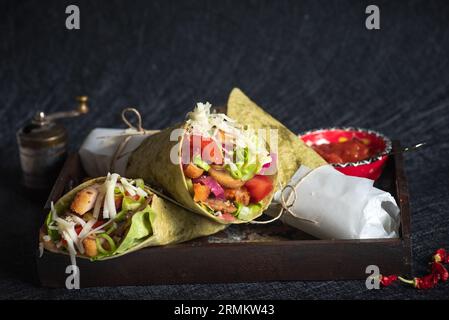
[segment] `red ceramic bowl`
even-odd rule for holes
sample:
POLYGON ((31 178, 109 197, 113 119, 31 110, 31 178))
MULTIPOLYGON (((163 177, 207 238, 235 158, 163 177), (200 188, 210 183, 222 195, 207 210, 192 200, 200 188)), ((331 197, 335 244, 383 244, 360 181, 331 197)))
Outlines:
POLYGON ((343 128, 335 128, 312 130, 300 135, 304 142, 309 146, 326 143, 335 143, 349 140, 355 137, 361 140, 370 147, 371 150, 375 150, 374 155, 367 159, 355 162, 351 162, 332 164, 336 169, 343 173, 351 176, 364 177, 374 180, 378 179, 388 158, 388 155, 391 151, 391 140, 376 131, 358 128, 345 127, 343 128))

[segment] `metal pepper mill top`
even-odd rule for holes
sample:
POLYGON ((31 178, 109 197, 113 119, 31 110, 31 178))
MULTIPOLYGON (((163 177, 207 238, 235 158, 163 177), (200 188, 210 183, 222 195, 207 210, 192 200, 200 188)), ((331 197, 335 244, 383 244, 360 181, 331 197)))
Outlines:
POLYGON ((67 131, 62 124, 55 122, 58 119, 76 117, 85 114, 89 111, 87 96, 77 97, 78 105, 75 110, 52 113, 48 115, 41 111, 36 113, 34 117, 17 132, 17 140, 19 147, 20 158, 23 175, 23 182, 26 187, 33 189, 50 189, 60 170, 67 154, 67 144, 68 136, 67 131))

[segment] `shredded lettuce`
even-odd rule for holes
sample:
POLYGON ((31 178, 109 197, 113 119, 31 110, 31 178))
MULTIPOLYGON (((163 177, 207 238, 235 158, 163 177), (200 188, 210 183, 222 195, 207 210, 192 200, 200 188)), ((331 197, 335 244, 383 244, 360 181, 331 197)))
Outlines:
POLYGON ((132 197, 126 196, 123 197, 122 206, 122 211, 131 211, 137 209, 145 200, 145 198, 144 197, 140 197, 139 200, 134 200, 132 197))
POLYGON ((135 181, 136 187, 141 188, 143 190, 145 190, 145 186, 144 181, 143 179, 136 179, 135 181))
POLYGON ((114 194, 120 194, 124 195, 125 191, 122 185, 116 185, 116 187, 114 189, 114 194))
POLYGON ((58 230, 53 229, 49 228, 52 224, 54 221, 52 217, 52 213, 50 212, 47 216, 45 223, 47 230, 48 235, 50 236, 51 240, 55 242, 60 240, 61 237, 58 231, 58 230))
POLYGON ((194 192, 193 187, 193 183, 191 179, 186 178, 186 181, 187 187, 191 195, 192 194, 193 196, 194 192))
POLYGON ((239 179, 245 181, 249 180, 261 170, 262 164, 259 160, 255 154, 251 153, 248 147, 240 148, 242 147, 237 147, 234 152, 235 158, 235 163, 226 163, 225 168, 230 174, 234 179, 239 179))
POLYGON ((125 195, 123 198, 121 211, 118 213, 114 219, 117 222, 122 221, 125 217, 127 212, 130 211, 135 210, 145 201, 145 197, 140 197, 139 200, 135 200, 131 197, 125 195))
POLYGON ((210 207, 206 204, 202 202, 198 204, 200 205, 200 206, 204 208, 207 212, 213 215, 217 215, 216 214, 215 210, 210 207))
POLYGON ((201 156, 198 154, 194 156, 193 161, 194 164, 204 170, 207 171, 210 169, 210 165, 201 159, 201 156))
POLYGON ((254 204, 250 204, 247 206, 245 206, 239 203, 237 203, 237 210, 234 214, 238 219, 246 221, 250 221, 254 219, 255 216, 259 213, 262 208, 262 204, 260 203, 254 204))

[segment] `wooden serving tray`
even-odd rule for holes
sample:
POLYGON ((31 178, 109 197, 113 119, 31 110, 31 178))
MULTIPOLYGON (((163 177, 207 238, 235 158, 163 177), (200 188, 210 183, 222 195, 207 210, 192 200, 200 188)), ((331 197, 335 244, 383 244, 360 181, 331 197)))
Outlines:
MULTIPOLYGON (((115 259, 93 262, 83 259, 76 259, 80 270, 80 287, 134 285, 241 282, 251 282, 281 280, 324 280, 367 279, 366 268, 370 264, 378 265, 382 274, 398 274, 409 275, 411 270, 410 223, 409 198, 406 179, 404 174, 402 153, 390 157, 381 177, 376 182, 376 186, 391 193, 397 199, 401 212, 400 239, 340 240, 320 240, 279 222, 266 225, 234 225, 217 234, 176 245, 146 248, 115 259)), ((49 287, 65 287, 66 268, 70 263, 69 256, 45 252, 41 257, 37 256, 38 275, 42 286, 49 287)), ((44 209, 45 214, 49 213, 50 202, 58 199, 65 193, 80 183, 85 176, 78 154, 69 156, 55 184, 44 209)), ((393 151, 401 149, 399 142, 393 141, 393 151)))

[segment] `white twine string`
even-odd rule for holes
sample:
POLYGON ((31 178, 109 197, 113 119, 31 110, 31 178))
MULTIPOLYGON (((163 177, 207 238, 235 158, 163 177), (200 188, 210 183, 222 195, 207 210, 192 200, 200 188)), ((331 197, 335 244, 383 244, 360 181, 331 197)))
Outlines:
POLYGON ((280 196, 280 204, 281 208, 278 215, 272 219, 264 221, 259 221, 253 220, 248 223, 255 224, 268 224, 274 222, 280 218, 286 212, 287 212, 296 218, 303 221, 310 223, 317 224, 317 221, 299 217, 289 209, 293 206, 297 199, 296 189, 295 189, 299 181, 293 186, 289 184, 282 188, 282 183, 279 182, 280 187, 281 191, 280 196), (284 192, 289 189, 293 192, 291 192, 287 200, 285 199, 284 192), (292 195, 293 197, 293 201, 291 201, 292 195))
POLYGON ((121 115, 123 122, 131 129, 135 132, 130 132, 119 135, 113 137, 123 137, 123 140, 119 144, 112 157, 110 165, 110 172, 115 172, 115 167, 116 161, 117 161, 128 153, 122 153, 126 146, 133 136, 138 135, 142 135, 151 134, 155 131, 149 131, 145 130, 142 126, 142 118, 139 112, 136 108, 126 108, 122 111, 121 115), (132 112, 137 118, 137 126, 134 126, 128 119, 126 115, 127 112, 132 112))

